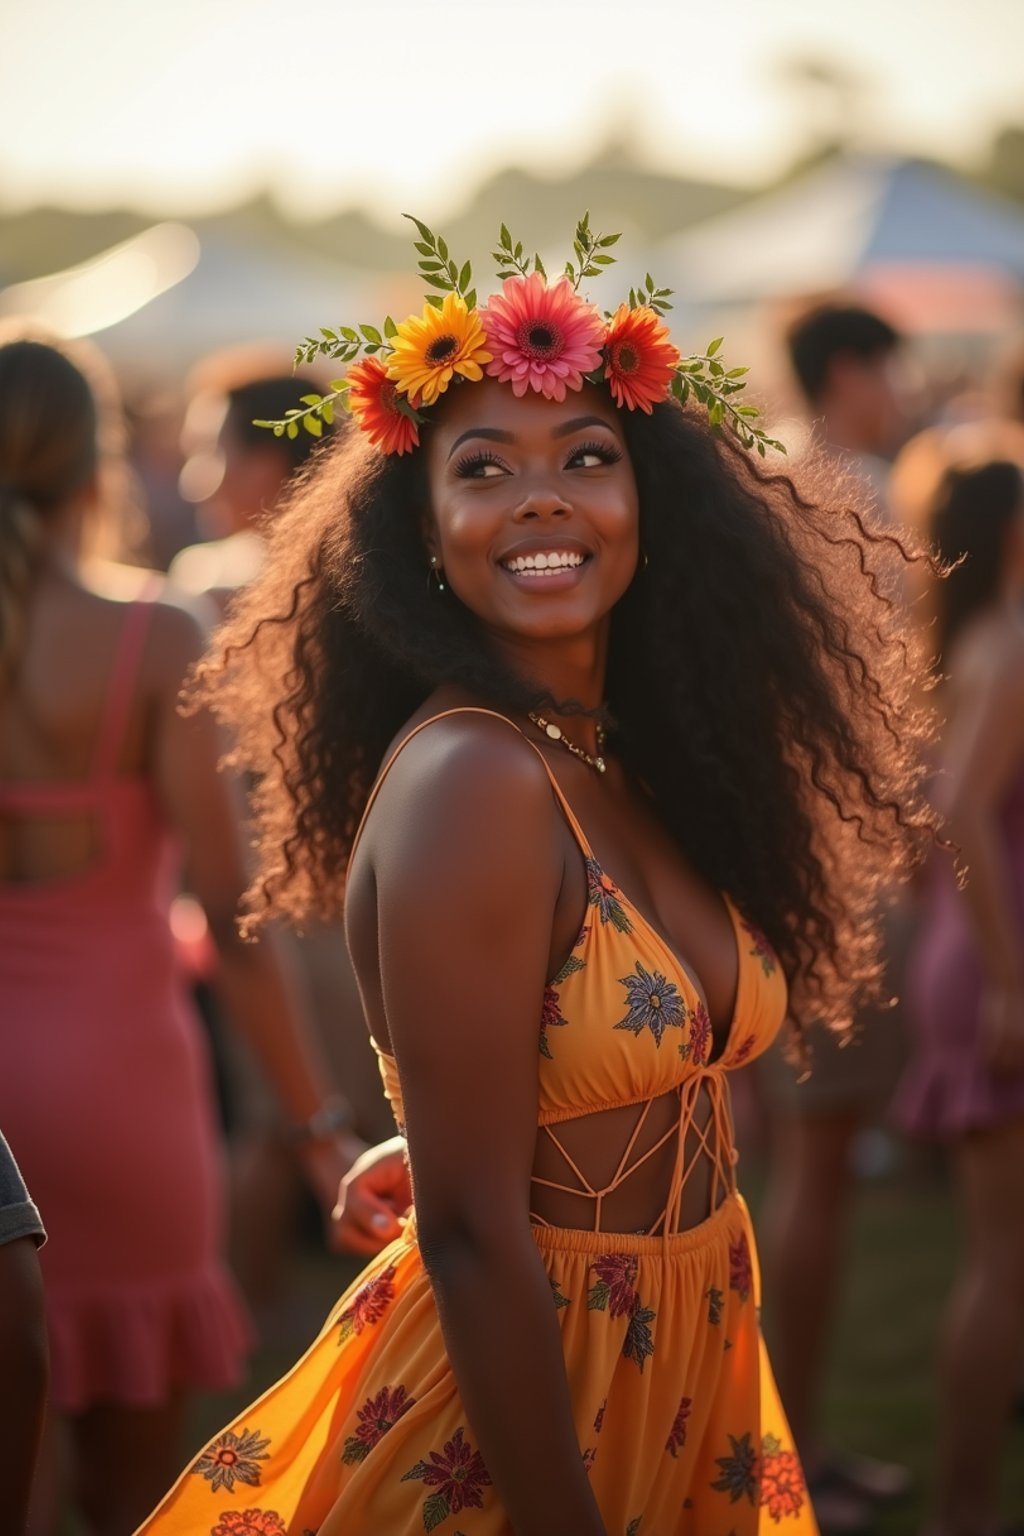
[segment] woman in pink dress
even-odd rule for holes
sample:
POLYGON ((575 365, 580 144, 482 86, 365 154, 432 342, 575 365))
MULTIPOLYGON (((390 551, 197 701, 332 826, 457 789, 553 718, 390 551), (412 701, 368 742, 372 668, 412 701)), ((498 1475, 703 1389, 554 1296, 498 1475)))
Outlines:
POLYGON ((999 1457, 1024 1355, 1024 1020, 1024 480, 1019 462, 990 456, 947 470, 933 497, 927 533, 943 560, 960 562, 934 593, 945 736, 937 792, 968 871, 960 890, 947 863, 936 861, 908 977, 908 996, 916 1047, 897 1096, 897 1117, 909 1133, 943 1139, 950 1147, 967 1238, 943 1331, 937 1502, 933 1536, 987 1536, 996 1529, 999 1457))
POLYGON ((47 1299, 55 1419, 39 1478, 33 1532, 53 1530, 62 1497, 57 1458, 70 1459, 75 1499, 95 1536, 124 1536, 141 1519, 181 1460, 179 1436, 187 1393, 236 1381, 248 1330, 223 1262, 221 1172, 209 1071, 203 1040, 176 969, 168 909, 184 859, 217 943, 226 1009, 247 1031, 293 1120, 307 1131, 306 1170, 329 1212, 342 1174, 362 1148, 325 1109, 319 1065, 310 1057, 283 950, 274 935, 255 945, 239 941, 234 918, 247 881, 245 840, 231 782, 216 771, 222 744, 208 714, 184 718, 177 707, 182 680, 205 646, 202 624, 171 597, 148 590, 132 601, 117 600, 97 586, 81 556, 83 536, 98 505, 102 434, 94 391, 65 348, 19 337, 0 343, 0 1117, 45 1221, 50 1240, 41 1254, 47 1299))

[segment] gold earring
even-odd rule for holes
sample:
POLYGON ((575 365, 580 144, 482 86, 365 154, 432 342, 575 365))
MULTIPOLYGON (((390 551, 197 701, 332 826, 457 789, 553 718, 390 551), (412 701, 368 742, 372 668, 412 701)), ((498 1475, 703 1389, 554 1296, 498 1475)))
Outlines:
POLYGON ((431 574, 436 584, 438 592, 444 592, 446 589, 443 570, 436 555, 431 555, 430 560, 431 574))

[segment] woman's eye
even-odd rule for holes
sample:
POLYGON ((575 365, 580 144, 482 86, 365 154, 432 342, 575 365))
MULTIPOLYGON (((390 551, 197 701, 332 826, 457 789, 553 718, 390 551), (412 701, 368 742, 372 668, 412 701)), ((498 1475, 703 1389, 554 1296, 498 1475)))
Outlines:
POLYGON ((591 468, 618 462, 622 456, 621 450, 609 443, 583 443, 575 448, 566 467, 591 468))
POLYGON ((484 453, 472 455, 457 462, 455 469, 456 476, 463 478, 493 478, 506 472, 504 464, 496 456, 484 453))

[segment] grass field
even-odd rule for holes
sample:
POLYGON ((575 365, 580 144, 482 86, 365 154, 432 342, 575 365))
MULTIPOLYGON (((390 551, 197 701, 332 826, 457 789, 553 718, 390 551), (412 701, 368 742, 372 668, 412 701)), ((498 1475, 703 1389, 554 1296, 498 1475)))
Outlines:
MULTIPOLYGON (((877 1536, 915 1536, 923 1519, 925 1493, 932 1466, 935 1410, 932 1363, 940 1313, 954 1265, 956 1226, 946 1187, 939 1177, 904 1172, 863 1184, 850 1246, 849 1281, 840 1319, 825 1410, 827 1431, 836 1444, 910 1465, 918 1480, 919 1494, 877 1518, 877 1536)), ((192 1428, 197 1443, 216 1430, 262 1388, 292 1364, 303 1343, 301 1324, 286 1344, 257 1353, 246 1392, 203 1404, 192 1428)), ((311 1255, 303 1259, 298 1279, 303 1316, 310 1335, 354 1270, 347 1262, 311 1255)), ((1015 1423, 1005 1461, 1005 1514, 1024 1517, 1024 1423, 1015 1423)), ((747 1179, 756 1220, 758 1180, 747 1179)))

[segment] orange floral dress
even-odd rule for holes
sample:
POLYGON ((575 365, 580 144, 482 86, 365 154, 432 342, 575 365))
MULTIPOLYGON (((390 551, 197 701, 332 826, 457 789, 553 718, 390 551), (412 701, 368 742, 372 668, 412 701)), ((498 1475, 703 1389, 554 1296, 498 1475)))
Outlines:
MULTIPOLYGON (((726 900, 740 959, 735 1014, 724 1048, 714 1059, 712 1024, 695 978, 601 867, 548 767, 554 792, 580 845, 587 872, 588 914, 572 952, 538 1001, 539 1136, 550 1136, 566 1163, 566 1184, 594 1213, 591 1230, 534 1224, 535 1241, 549 1277, 580 1448, 609 1536, 813 1536, 817 1529, 759 1329, 759 1278, 749 1214, 735 1186, 728 1075, 770 1045, 786 1013, 786 988, 779 964, 763 936, 726 900), (635 1125, 611 1184, 595 1188, 561 1144, 559 1125, 616 1105, 636 1107, 635 1125), (602 1230, 602 1202, 671 1137, 676 1148, 669 1197, 661 1218, 641 1234, 602 1230), (711 1170, 709 1215, 696 1227, 677 1231, 684 1186, 697 1165, 711 1170), (668 1093, 679 1100, 670 1132, 640 1153, 642 1127, 653 1102, 668 1093)), ((447 1359, 432 1289, 418 1250, 414 1214, 400 1238, 381 1253, 336 1305, 317 1339, 295 1367, 206 1447, 139 1531, 144 1536, 512 1536, 447 1359)), ((383 1081, 402 1125, 401 1064, 380 1052, 383 1081)))

